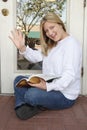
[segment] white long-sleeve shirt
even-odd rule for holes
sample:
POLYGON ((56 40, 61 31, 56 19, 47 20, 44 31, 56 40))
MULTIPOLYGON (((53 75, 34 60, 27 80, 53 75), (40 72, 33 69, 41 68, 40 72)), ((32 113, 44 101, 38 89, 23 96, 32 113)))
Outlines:
POLYGON ((64 39, 58 42, 57 46, 55 47, 50 51, 49 52, 48 56, 43 56, 41 52, 36 50, 33 50, 27 46, 26 51, 22 53, 21 53, 25 58, 34 63, 36 62, 43 61, 43 63, 42 70, 43 74, 50 75, 54 75, 59 76, 60 74, 61 78, 53 80, 52 82, 48 83, 46 83, 47 87, 47 91, 55 90, 56 91, 61 91, 64 95, 67 98, 73 100, 77 98, 80 93, 81 87, 81 77, 82 53, 81 47, 79 42, 75 40, 72 36, 69 36, 64 39))

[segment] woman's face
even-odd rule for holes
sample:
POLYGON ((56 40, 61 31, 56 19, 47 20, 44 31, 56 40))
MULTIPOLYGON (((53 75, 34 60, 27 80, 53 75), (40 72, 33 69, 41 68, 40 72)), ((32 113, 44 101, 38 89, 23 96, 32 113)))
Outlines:
POLYGON ((46 36, 50 38, 51 39, 56 42, 62 40, 64 37, 65 39, 66 32, 65 32, 60 24, 49 22, 45 22, 44 26, 44 30, 46 34, 46 36))

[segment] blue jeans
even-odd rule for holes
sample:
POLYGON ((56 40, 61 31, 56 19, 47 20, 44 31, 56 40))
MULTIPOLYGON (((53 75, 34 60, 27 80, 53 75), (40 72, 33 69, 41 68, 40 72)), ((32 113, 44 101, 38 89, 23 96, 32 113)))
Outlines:
POLYGON ((63 109, 71 107, 75 102, 75 100, 70 100, 65 97, 60 91, 52 91, 48 92, 44 90, 38 88, 32 87, 28 88, 24 87, 26 88, 22 87, 23 88, 16 87, 16 83, 22 78, 26 76, 21 76, 21 75, 17 77, 16 77, 14 81, 14 90, 15 94, 14 92, 15 96, 15 108, 19 106, 21 106, 21 105, 26 103, 31 105, 34 106, 41 106, 49 109, 53 109, 55 110, 59 109, 63 109))

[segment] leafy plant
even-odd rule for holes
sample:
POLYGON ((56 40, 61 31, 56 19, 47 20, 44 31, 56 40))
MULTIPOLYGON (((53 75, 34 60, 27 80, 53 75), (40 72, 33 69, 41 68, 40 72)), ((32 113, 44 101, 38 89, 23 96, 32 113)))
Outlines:
POLYGON ((65 6, 64 7, 66 0, 18 0, 17 5, 17 27, 21 28, 21 29, 24 33, 27 36, 31 29, 37 24, 39 24, 39 23, 41 19, 46 13, 50 11, 58 13, 61 17, 62 15, 63 10, 64 12, 65 6))

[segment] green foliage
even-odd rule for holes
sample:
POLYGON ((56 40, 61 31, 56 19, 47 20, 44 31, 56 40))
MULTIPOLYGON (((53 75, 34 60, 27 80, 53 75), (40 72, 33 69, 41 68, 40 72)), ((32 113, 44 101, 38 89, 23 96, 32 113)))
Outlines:
POLYGON ((62 12, 63 12, 65 8, 66 0, 52 0, 54 1, 50 0, 52 1, 48 0, 50 1, 46 0, 18 0, 17 5, 17 27, 21 28, 25 34, 26 35, 28 34, 34 25, 39 24, 39 23, 41 19, 46 13, 50 11, 58 13, 61 17, 62 16, 62 12))

